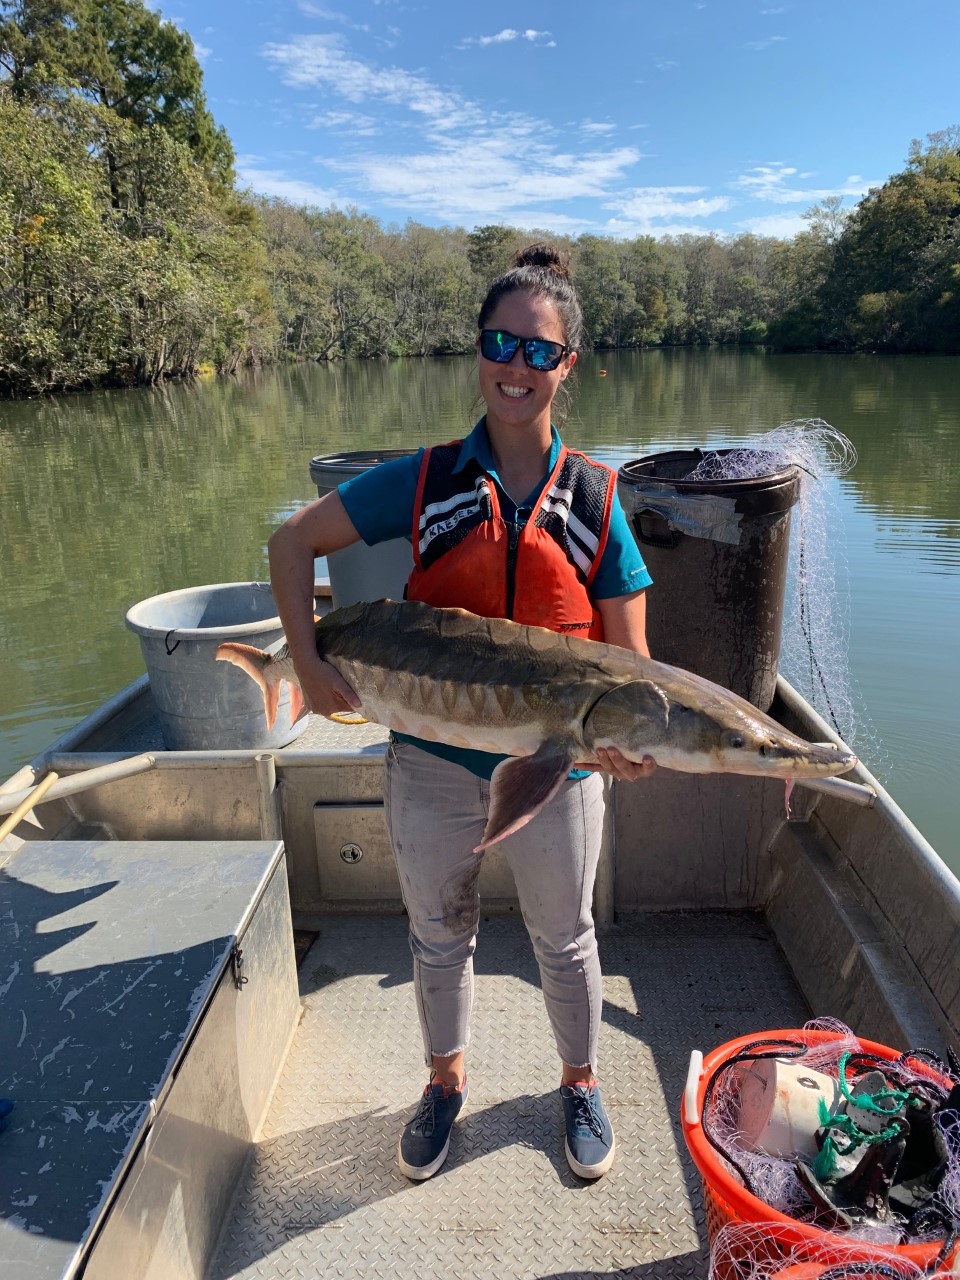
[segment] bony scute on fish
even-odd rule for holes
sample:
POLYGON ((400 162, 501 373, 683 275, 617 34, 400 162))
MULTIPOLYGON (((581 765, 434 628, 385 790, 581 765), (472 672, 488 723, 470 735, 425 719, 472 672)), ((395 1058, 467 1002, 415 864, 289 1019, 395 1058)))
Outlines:
MULTIPOLYGON (((663 768, 694 773, 730 773, 778 778, 790 784, 794 779, 832 776, 849 771, 858 763, 851 752, 802 740, 737 695, 701 677, 619 647, 453 609, 440 609, 418 602, 385 600, 355 604, 316 620, 316 648, 358 694, 361 715, 392 729, 446 744, 500 752, 508 756, 492 773, 490 814, 478 852, 520 829, 554 796, 574 765, 598 765, 598 748, 613 747, 635 763, 650 755, 663 768)), ((294 717, 304 706, 288 647, 271 655, 250 646, 227 642, 218 647, 217 658, 238 665, 261 686, 268 727, 274 723, 283 680, 294 686, 294 717)))

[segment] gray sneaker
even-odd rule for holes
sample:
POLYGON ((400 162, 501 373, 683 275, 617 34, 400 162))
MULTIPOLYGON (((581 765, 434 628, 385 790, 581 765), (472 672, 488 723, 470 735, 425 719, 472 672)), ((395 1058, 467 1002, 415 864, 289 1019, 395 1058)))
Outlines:
POLYGON ((465 1080, 461 1091, 430 1079, 424 1091, 416 1114, 403 1130, 398 1148, 398 1162, 401 1170, 409 1179, 422 1180, 430 1178, 443 1164, 448 1154, 452 1127, 467 1100, 468 1086, 465 1080))
POLYGON ((598 1086, 584 1083, 577 1083, 571 1086, 562 1085, 560 1091, 566 1127, 565 1152, 569 1167, 581 1178, 594 1179, 605 1173, 613 1164, 615 1152, 615 1140, 612 1127, 603 1107, 598 1086))

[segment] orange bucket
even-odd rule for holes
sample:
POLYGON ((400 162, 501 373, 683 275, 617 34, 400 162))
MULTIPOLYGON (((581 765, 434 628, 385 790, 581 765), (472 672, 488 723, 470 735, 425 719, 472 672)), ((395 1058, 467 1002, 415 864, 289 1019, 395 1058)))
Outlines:
MULTIPOLYGON (((767 1257, 815 1255, 818 1262, 849 1262, 852 1249, 862 1244, 867 1252, 864 1261, 882 1255, 894 1262, 901 1257, 923 1270, 933 1266, 943 1246, 943 1239, 909 1245, 879 1245, 825 1230, 780 1213, 747 1190, 706 1139, 701 1123, 706 1086, 716 1069, 759 1040, 800 1042, 812 1046, 837 1040, 837 1032, 815 1029, 785 1029, 754 1033, 724 1043, 703 1058, 702 1069, 696 1077, 697 1058, 692 1058, 680 1114, 685 1142, 702 1180, 708 1240, 712 1244, 718 1232, 727 1224, 763 1224, 767 1243, 767 1257), (836 1257, 832 1259, 828 1246, 836 1245, 836 1257)), ((887 1046, 858 1038, 862 1051, 893 1062, 901 1055, 887 1046)), ((953 1084, 921 1060, 912 1060, 910 1069, 949 1089, 953 1084)), ((726 1274, 733 1276, 738 1270, 733 1266, 726 1274)), ((941 1270, 950 1269, 946 1261, 941 1270)))

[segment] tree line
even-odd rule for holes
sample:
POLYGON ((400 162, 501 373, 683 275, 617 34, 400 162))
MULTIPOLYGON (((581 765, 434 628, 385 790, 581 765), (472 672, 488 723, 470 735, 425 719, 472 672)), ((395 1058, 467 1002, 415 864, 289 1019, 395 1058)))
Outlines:
POLYGON ((0 0, 0 390, 15 395, 102 385, 144 384, 210 367, 221 372, 270 361, 454 354, 473 350, 475 314, 488 284, 530 238, 547 238, 569 249, 590 342, 597 348, 692 344, 760 344, 782 349, 960 352, 960 126, 912 145, 905 168, 848 211, 834 198, 807 212, 806 229, 789 240, 758 236, 568 237, 496 225, 476 227, 387 226, 359 209, 301 207, 235 190, 232 145, 205 105, 201 71, 190 37, 137 0, 0 0))

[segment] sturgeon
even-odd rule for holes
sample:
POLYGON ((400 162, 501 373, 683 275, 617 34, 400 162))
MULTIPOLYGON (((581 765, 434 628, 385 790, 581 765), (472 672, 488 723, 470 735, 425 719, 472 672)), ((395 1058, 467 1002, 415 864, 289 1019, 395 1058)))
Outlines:
MULTIPOLYGON (((858 760, 846 749, 803 741, 739 696, 699 676, 620 647, 456 609, 438 609, 420 602, 380 600, 337 609, 316 621, 316 649, 357 693, 361 703, 358 714, 390 729, 430 741, 509 756, 492 773, 490 814, 477 853, 523 827, 557 792, 573 766, 598 766, 597 748, 615 748, 634 763, 650 755, 662 767, 683 772, 752 775, 783 779, 788 793, 795 779, 833 776, 851 770, 858 760)), ((229 642, 219 645, 216 656, 241 668, 261 686, 268 727, 275 721, 282 680, 294 686, 294 717, 304 704, 287 644, 272 655, 248 645, 229 642)))

